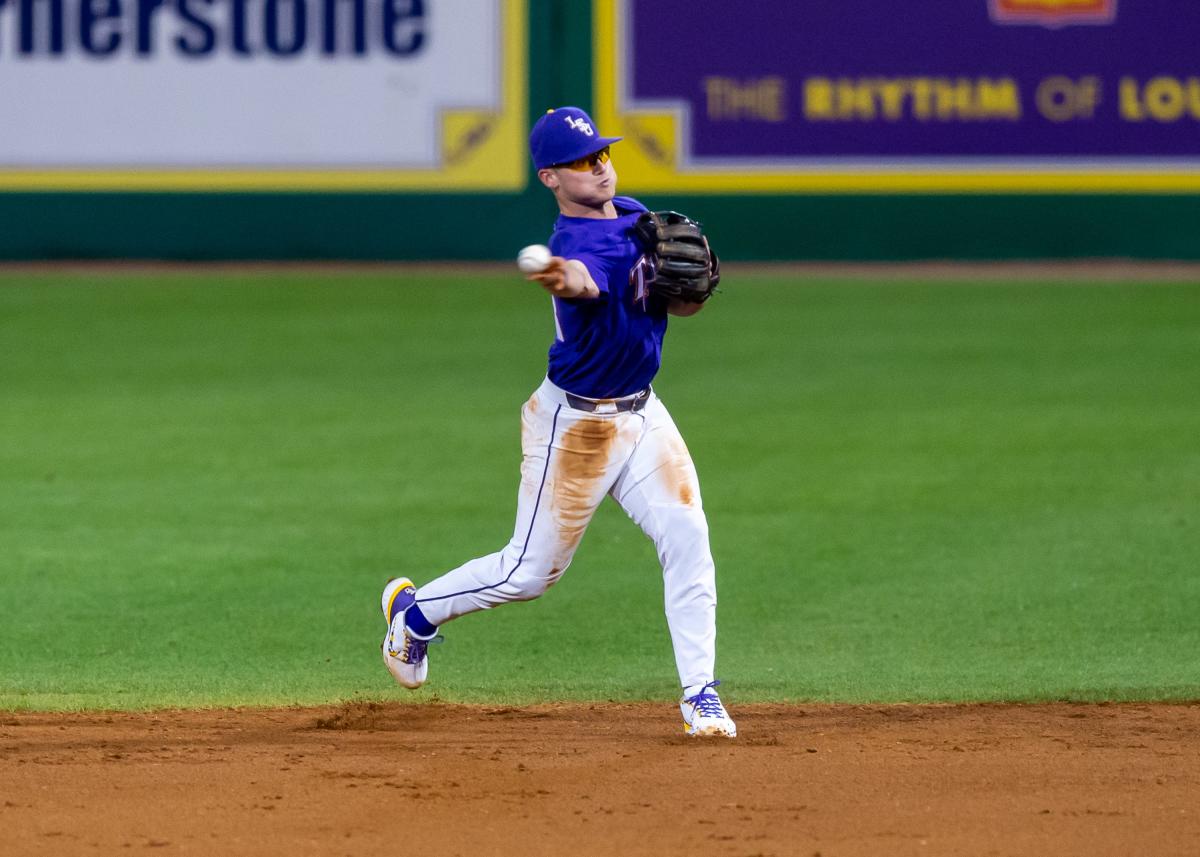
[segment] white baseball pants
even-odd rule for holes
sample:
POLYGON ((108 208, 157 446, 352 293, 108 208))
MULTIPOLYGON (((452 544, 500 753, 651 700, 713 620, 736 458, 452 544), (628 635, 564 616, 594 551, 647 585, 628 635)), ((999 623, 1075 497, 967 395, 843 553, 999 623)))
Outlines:
POLYGON ((522 408, 522 463, 516 522, 512 539, 501 551, 470 561, 419 588, 416 598, 422 613, 435 625, 503 603, 536 599, 564 574, 598 505, 606 494, 612 496, 653 541, 663 570, 665 610, 682 687, 712 681, 715 657, 715 572, 696 471, 686 446, 665 405, 652 393, 641 411, 617 412, 612 400, 600 400, 599 411, 591 413, 570 407, 565 392, 546 379, 522 408))

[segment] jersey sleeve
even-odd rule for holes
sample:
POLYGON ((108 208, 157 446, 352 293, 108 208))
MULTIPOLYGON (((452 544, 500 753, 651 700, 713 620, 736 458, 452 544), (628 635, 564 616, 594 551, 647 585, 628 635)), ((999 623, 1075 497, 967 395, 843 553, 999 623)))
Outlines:
POLYGON ((577 242, 570 240, 572 236, 556 231, 552 236, 549 244, 552 254, 569 260, 573 259, 582 262, 596 284, 602 296, 606 296, 609 292, 608 270, 602 259, 591 253, 576 251, 577 242))
POLYGON ((600 260, 592 256, 585 254, 580 254, 572 255, 568 254, 563 258, 574 259, 583 263, 600 291, 601 295, 607 295, 609 292, 609 284, 606 265, 605 267, 600 260))

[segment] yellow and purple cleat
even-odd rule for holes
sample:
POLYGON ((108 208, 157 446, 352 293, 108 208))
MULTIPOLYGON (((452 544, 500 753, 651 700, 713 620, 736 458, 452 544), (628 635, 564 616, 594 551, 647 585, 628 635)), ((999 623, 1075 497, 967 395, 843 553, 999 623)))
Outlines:
POLYGON ((406 611, 416 602, 416 588, 410 579, 402 577, 390 580, 383 591, 381 604, 388 629, 381 647, 384 663, 396 681, 406 688, 417 689, 425 683, 428 673, 427 647, 433 638, 420 638, 408 628, 405 621, 406 611))

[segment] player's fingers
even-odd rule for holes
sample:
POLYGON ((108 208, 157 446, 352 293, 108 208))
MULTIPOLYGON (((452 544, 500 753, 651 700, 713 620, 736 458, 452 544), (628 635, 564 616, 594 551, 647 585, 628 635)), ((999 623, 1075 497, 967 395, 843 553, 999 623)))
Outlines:
POLYGON ((565 278, 565 259, 556 256, 552 257, 546 268, 534 275, 543 279, 543 282, 548 281, 555 282, 565 278))
POLYGON ((565 294, 566 290, 565 281, 547 281, 543 280, 538 283, 548 292, 554 295, 560 295, 565 294))
POLYGON ((552 293, 559 293, 565 286, 565 273, 560 265, 557 269, 553 268, 549 268, 546 270, 526 277, 527 281, 535 282, 552 293))

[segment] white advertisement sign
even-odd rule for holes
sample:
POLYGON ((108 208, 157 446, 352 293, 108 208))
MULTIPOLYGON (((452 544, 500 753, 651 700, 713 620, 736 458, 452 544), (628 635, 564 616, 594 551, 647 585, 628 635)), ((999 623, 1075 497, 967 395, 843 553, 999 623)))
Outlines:
POLYGON ((524 182, 526 8, 523 0, 0 0, 0 116, 5 117, 0 142, 0 187, 175 189, 451 189, 516 187, 524 182))

